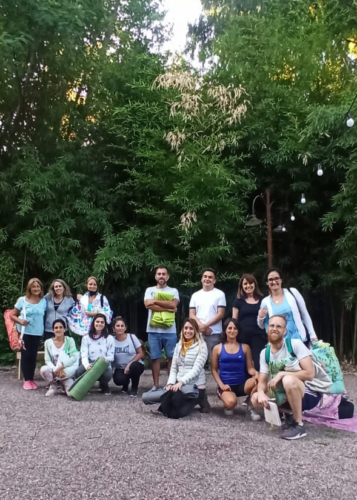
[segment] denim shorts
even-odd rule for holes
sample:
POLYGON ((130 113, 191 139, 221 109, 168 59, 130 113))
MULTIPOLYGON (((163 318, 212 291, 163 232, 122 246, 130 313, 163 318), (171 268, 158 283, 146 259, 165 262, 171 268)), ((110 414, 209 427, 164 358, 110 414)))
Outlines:
POLYGON ((148 332, 148 339, 150 351, 151 359, 153 360, 161 358, 162 354, 162 349, 166 350, 165 351, 166 357, 171 358, 173 357, 174 352, 177 341, 177 337, 176 333, 154 333, 148 332))

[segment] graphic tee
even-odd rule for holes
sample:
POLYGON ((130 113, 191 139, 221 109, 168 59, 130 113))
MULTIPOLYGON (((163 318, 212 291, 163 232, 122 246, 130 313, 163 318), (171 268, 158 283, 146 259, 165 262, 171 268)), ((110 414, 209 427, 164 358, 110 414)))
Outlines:
MULTIPOLYGON (((131 334, 127 334, 125 341, 118 341, 116 338, 115 341, 114 362, 113 364, 114 368, 119 368, 124 369, 127 365, 136 355, 136 348, 141 347, 141 343, 135 335, 131 334)), ((138 361, 142 364, 144 363, 142 359, 138 361)))
MULTIPOLYGON (((179 300, 179 293, 177 289, 169 287, 162 288, 158 288, 155 286, 146 289, 145 293, 144 300, 155 299, 155 292, 164 292, 173 294, 174 298, 175 299, 179 300)), ((148 313, 147 332, 152 333, 170 333, 177 334, 176 326, 175 322, 171 327, 165 328, 160 328, 154 327, 150 325, 152 315, 152 311, 148 308, 148 313)))

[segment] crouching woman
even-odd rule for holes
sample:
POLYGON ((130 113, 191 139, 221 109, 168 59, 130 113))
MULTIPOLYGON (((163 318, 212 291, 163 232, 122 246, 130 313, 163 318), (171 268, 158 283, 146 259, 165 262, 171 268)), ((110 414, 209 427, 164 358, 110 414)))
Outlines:
POLYGON ((113 373, 111 364, 114 360, 114 340, 113 336, 109 334, 105 315, 101 313, 95 315, 93 322, 90 327, 89 334, 84 336, 82 339, 81 348, 81 360, 82 364, 76 372, 76 378, 80 376, 87 371, 91 369, 95 361, 100 357, 104 359, 109 366, 99 379, 100 388, 103 395, 110 395, 109 383, 113 373))
POLYGON ((74 340, 72 338, 65 336, 66 330, 66 322, 62 319, 58 319, 53 322, 52 328, 54 337, 49 339, 45 342, 45 366, 42 366, 40 372, 44 380, 50 384, 50 386, 45 396, 52 396, 56 394, 58 384, 66 394, 69 395, 69 390, 74 381, 74 376, 79 364, 79 353, 76 348, 74 340))
MULTIPOLYGON (((223 404, 226 415, 233 415, 233 409, 237 406, 238 402, 237 398, 250 395, 257 384, 258 380, 258 372, 254 369, 250 347, 246 344, 243 344, 238 341, 238 323, 236 319, 229 319, 224 323, 222 338, 222 342, 214 347, 211 360, 212 374, 218 385, 217 393, 223 404)), ((248 403, 247 410, 252 420, 260 420, 260 417, 248 403)))
POLYGON ((208 356, 207 346, 203 339, 198 327, 197 321, 190 318, 185 320, 181 333, 180 340, 175 348, 169 377, 166 388, 166 393, 162 396, 159 411, 170 418, 181 418, 187 416, 198 403, 203 407, 203 402, 207 399, 205 387, 206 387, 206 382, 204 366, 208 356), (198 392, 198 397, 194 397, 185 390, 196 385, 198 392))

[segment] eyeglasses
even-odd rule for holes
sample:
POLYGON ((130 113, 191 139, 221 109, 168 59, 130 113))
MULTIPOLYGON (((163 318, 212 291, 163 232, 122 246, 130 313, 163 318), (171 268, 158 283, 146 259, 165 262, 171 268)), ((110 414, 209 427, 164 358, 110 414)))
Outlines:
POLYGON ((284 326, 276 325, 268 325, 269 330, 270 329, 273 329, 279 331, 281 331, 285 329, 285 327, 284 326))
POLYGON ((267 281, 270 283, 277 282, 282 279, 279 277, 273 277, 275 278, 269 278, 267 281))

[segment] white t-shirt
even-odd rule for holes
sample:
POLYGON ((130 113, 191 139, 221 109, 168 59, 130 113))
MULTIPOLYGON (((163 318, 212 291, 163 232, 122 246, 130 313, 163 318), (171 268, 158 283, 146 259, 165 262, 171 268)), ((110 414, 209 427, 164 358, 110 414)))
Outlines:
MULTIPOLYGON (((295 339, 291 339, 291 343, 293 351, 296 357, 299 361, 304 358, 312 355, 310 350, 305 346, 301 340, 295 339)), ((270 360, 273 361, 284 360, 291 357, 291 356, 284 340, 282 348, 276 353, 270 352, 270 360)), ((260 372, 263 373, 269 374, 269 368, 265 357, 266 349, 262 349, 260 356, 260 372)))
MULTIPOLYGON (((131 334, 127 334, 127 338, 123 341, 118 341, 116 338, 115 341, 114 362, 113 364, 115 368, 125 368, 130 361, 136 356, 136 348, 141 347, 141 343, 135 335, 131 334)), ((142 358, 138 362, 143 363, 142 358)))
POLYGON ((58 360, 58 359, 61 353, 64 352, 65 344, 65 343, 61 346, 63 347, 57 348, 53 341, 53 347, 52 351, 54 359, 54 364, 57 369, 59 365, 58 360))
MULTIPOLYGON (((179 293, 177 289, 166 286, 165 288, 158 288, 155 286, 146 289, 144 299, 144 301, 150 299, 155 299, 155 292, 161 292, 170 293, 174 296, 173 300, 175 299, 179 300, 179 293)), ((147 332, 152 333, 170 333, 177 334, 176 327, 176 322, 171 327, 165 328, 158 328, 150 326, 150 323, 152 315, 152 311, 148 308, 148 313, 147 332)))
MULTIPOLYGON (((218 313, 218 309, 221 307, 226 308, 226 300, 224 292, 218 289, 214 288, 212 289, 214 290, 206 291, 202 289, 199 291, 194 293, 191 298, 189 308, 196 310, 196 316, 203 324, 210 320, 218 313)), ((212 330, 211 334, 222 334, 222 321, 220 321, 215 324, 210 326, 211 330, 212 330)))

